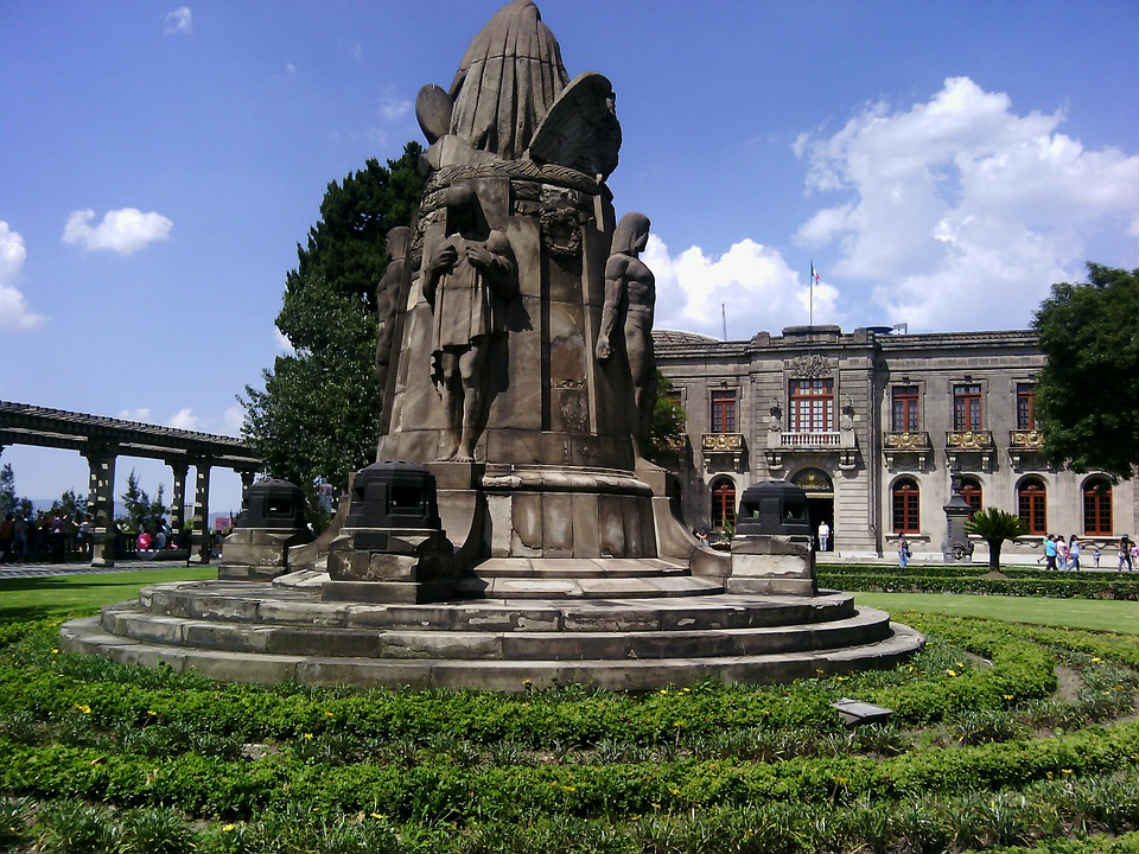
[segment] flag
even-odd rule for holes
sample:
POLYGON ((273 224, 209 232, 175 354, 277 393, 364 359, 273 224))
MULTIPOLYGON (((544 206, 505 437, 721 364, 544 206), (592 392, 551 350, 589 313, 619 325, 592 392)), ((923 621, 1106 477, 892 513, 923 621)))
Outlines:
POLYGON ((814 267, 814 263, 812 261, 811 265, 810 274, 811 284, 819 284, 820 276, 814 267))

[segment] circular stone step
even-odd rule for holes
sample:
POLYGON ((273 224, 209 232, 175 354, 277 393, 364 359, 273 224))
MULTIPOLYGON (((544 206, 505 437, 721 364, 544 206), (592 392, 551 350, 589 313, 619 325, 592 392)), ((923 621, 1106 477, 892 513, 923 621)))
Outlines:
POLYGON ((481 578, 627 578, 689 575, 690 571, 686 565, 655 558, 637 559, 597 558, 489 558, 474 567, 474 573, 481 578))
POLYGON ((815 597, 722 595, 654 599, 510 600, 496 599, 430 604, 361 604, 320 601, 319 593, 244 582, 202 581, 161 584, 141 589, 137 608, 158 615, 204 620, 282 625, 444 631, 592 631, 627 632, 742 628, 823 622, 854 616, 854 596, 829 592, 815 597))
POLYGON ((887 613, 873 609, 859 609, 852 617, 824 622, 744 628, 629 632, 569 631, 430 631, 399 629, 345 628, 208 621, 157 615, 131 607, 105 608, 100 622, 105 632, 143 642, 238 652, 392 659, 521 660, 567 661, 572 660, 630 660, 737 656, 828 649, 880 641, 889 634, 887 613))
POLYGON ((606 661, 503 661, 477 660, 341 658, 198 649, 138 641, 104 632, 97 616, 68 622, 61 628, 61 644, 66 651, 102 655, 120 663, 155 667, 162 662, 178 672, 196 672, 218 680, 254 683, 272 683, 291 680, 320 685, 347 684, 396 687, 485 689, 512 692, 578 682, 618 690, 648 690, 670 684, 681 686, 708 680, 735 682, 776 682, 875 667, 889 667, 923 647, 923 636, 906 626, 890 622, 887 635, 880 640, 836 649, 720 657, 606 661))

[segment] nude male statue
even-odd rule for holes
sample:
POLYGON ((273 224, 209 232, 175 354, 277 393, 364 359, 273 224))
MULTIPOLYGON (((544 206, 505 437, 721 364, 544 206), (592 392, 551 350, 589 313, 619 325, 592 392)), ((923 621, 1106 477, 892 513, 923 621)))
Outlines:
POLYGON ((493 336, 505 334, 505 304, 518 293, 515 260, 505 233, 486 227, 478 199, 472 187, 460 185, 448 189, 446 235, 431 254, 423 293, 433 312, 432 375, 442 399, 445 415, 447 441, 441 459, 471 461, 487 415, 488 399, 487 356, 493 336))
POLYGON ((612 336, 619 319, 623 327, 625 344, 635 399, 636 415, 634 438, 637 453, 643 457, 648 445, 649 433, 656 396, 656 369, 652 339, 652 332, 655 297, 655 276, 638 256, 646 247, 650 229, 650 220, 641 213, 631 212, 623 216, 616 229, 611 243, 611 253, 605 268, 605 299, 595 356, 603 362, 609 359, 613 351, 612 336))
POLYGON ((390 260, 377 287, 378 333, 375 370, 382 398, 384 394, 391 354, 397 307, 405 268, 406 252, 410 231, 407 226, 398 226, 389 230, 386 237, 386 251, 390 260))

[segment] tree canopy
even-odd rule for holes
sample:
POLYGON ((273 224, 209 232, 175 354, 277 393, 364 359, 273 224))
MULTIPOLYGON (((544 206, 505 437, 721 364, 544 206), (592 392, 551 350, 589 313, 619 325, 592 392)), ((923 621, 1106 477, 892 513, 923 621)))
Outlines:
POLYGON ((265 460, 268 473, 292 481, 308 491, 319 475, 343 489, 349 473, 373 461, 378 437, 380 396, 373 367, 377 334, 376 287, 387 264, 385 238, 389 228, 410 223, 424 183, 417 167, 421 147, 408 142, 401 157, 384 167, 370 158, 362 169, 329 184, 320 206, 320 219, 310 228, 306 247, 298 246, 298 268, 287 272, 282 309, 275 322, 295 351, 276 358, 273 369, 263 371, 264 389, 245 387, 246 420, 242 434, 265 460))
POLYGON ((653 462, 668 468, 675 468, 678 462, 678 456, 683 450, 686 437, 686 416, 684 408, 674 389, 672 383, 658 370, 656 375, 657 395, 649 431, 649 447, 646 456, 653 462))
POLYGON ((1089 262, 1087 283, 1057 283, 1036 313, 1032 324, 1047 362, 1038 379, 1036 415, 1044 436, 1046 456, 1053 465, 1066 465, 1074 471, 1103 470, 1115 478, 1129 478, 1138 460, 1138 408, 1140 357, 1138 350, 1138 272, 1112 268, 1089 262))

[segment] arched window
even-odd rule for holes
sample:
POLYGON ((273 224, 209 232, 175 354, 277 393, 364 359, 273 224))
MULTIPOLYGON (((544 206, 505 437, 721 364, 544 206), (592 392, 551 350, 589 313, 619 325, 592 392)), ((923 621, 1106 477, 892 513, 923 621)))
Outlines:
POLYGON ((1083 490, 1084 504, 1084 534, 1089 535, 1111 536, 1113 531, 1112 520, 1112 493, 1111 484, 1107 477, 1098 476, 1087 479, 1083 490))
POLYGON ((714 529, 722 530, 729 526, 735 526, 736 516, 736 492, 734 483, 731 479, 723 478, 714 481, 711 487, 711 505, 710 518, 711 524, 714 529))
POLYGON ((910 478, 902 478, 895 483, 892 489, 892 508, 893 528, 896 533, 916 533, 920 532, 919 519, 919 490, 915 481, 910 478))
POLYGON ((982 489, 979 479, 972 477, 963 477, 961 483, 961 495, 966 502, 971 508, 971 516, 982 509, 982 489))
POLYGON ((1019 484, 1017 492, 1018 504, 1018 515, 1027 526, 1029 534, 1042 535, 1047 534, 1046 511, 1046 490, 1042 481, 1037 478, 1027 478, 1019 484))

